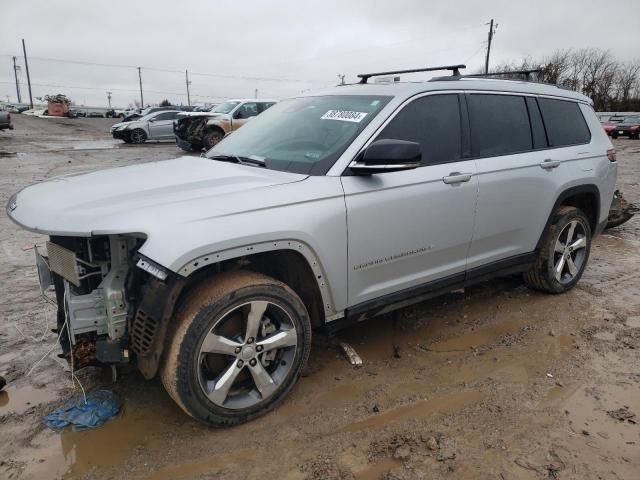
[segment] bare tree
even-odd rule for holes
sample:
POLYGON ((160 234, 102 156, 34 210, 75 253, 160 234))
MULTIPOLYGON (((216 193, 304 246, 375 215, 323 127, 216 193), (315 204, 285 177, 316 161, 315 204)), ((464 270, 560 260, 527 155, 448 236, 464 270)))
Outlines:
MULTIPOLYGON (((640 86, 640 58, 633 61, 620 64, 617 70, 617 74, 615 80, 618 100, 625 102, 628 101, 633 91, 640 86)), ((639 96, 637 91, 635 96, 639 96)))

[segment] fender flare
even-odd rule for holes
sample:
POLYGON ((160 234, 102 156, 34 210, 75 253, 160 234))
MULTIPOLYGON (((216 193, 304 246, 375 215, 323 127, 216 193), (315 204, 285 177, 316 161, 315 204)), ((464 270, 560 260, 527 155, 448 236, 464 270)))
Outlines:
POLYGON ((578 194, 587 193, 594 194, 596 199, 596 204, 595 225, 597 226, 601 210, 600 199, 600 191, 596 184, 585 184, 567 188, 558 195, 550 212, 544 228, 540 235, 539 239, 536 246, 536 251, 538 251, 547 228, 552 222, 554 213, 562 203, 562 202, 568 198, 578 194))
POLYGON ((333 298, 329 289, 326 274, 318 257, 310 246, 301 241, 292 239, 283 239, 257 243, 206 254, 193 259, 185 264, 175 272, 182 277, 188 277, 196 271, 209 265, 250 255, 280 250, 292 250, 298 252, 304 257, 315 276, 318 287, 322 297, 324 314, 327 321, 340 318, 344 315, 336 312, 333 298))

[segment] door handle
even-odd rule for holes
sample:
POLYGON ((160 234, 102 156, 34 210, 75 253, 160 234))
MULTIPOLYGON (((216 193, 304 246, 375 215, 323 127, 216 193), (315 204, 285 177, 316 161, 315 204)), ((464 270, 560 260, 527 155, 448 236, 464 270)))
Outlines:
POLYGON ((541 168, 546 169, 551 169, 556 168, 562 163, 558 160, 545 159, 544 161, 539 164, 541 168))
POLYGON ((453 184, 467 182, 471 179, 472 173, 451 172, 448 176, 443 177, 442 180, 445 184, 453 184))

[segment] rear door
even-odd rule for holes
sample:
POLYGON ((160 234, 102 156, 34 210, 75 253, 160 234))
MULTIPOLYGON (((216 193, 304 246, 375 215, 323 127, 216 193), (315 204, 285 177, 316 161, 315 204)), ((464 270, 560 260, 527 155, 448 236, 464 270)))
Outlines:
POLYGON ((350 306, 391 295, 409 295, 415 292, 414 288, 431 282, 460 280, 464 275, 466 257, 473 229, 477 188, 475 161, 465 158, 463 118, 461 108, 462 94, 427 94, 409 102, 387 122, 373 139, 395 139, 419 142, 422 149, 422 167, 413 170, 361 176, 342 176, 347 212, 348 242, 348 293, 350 306))
POLYGON ((576 149, 554 149, 548 138, 538 101, 535 97, 516 94, 483 92, 466 94, 470 122, 472 154, 477 161, 479 189, 475 227, 468 259, 469 275, 480 274, 488 264, 494 267, 504 266, 523 260, 534 250, 545 226, 561 185, 565 182, 569 167, 566 163, 579 156, 576 149))

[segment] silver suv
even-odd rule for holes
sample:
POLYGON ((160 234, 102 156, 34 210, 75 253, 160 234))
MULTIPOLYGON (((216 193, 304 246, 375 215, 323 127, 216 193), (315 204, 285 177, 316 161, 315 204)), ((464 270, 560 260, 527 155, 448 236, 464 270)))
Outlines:
POLYGON ((368 84, 366 74, 360 84, 342 86, 280 102, 216 145, 202 158, 188 157, 62 178, 30 186, 11 198, 6 212, 19 226, 50 236, 46 255, 36 256, 44 291, 53 285, 59 309, 58 322, 64 354, 76 360, 109 364, 134 363, 147 379, 159 374, 169 394, 188 415, 213 426, 244 422, 275 408, 292 389, 309 355, 312 330, 362 320, 495 275, 520 272, 530 287, 553 294, 568 291, 578 282, 586 266, 593 237, 603 230, 614 190, 617 169, 615 153, 586 96, 545 84, 454 75, 422 83, 368 84))

